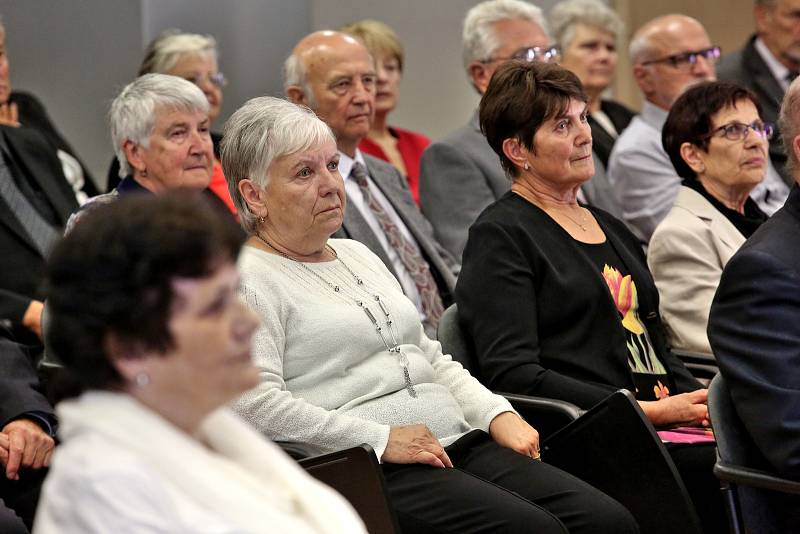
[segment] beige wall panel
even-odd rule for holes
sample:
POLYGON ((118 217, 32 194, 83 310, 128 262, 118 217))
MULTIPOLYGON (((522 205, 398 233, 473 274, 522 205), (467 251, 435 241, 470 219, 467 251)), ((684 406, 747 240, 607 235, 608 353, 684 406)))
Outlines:
MULTIPOLYGON (((752 12, 753 0, 672 0, 668 2, 661 0, 613 0, 612 4, 623 20, 628 30, 628 35, 625 40, 625 49, 633 31, 652 18, 669 13, 682 13, 693 17, 700 21, 706 28, 713 44, 721 46, 724 54, 737 50, 742 47, 749 35, 753 32, 754 24, 752 12)), ((626 48, 620 55, 617 79, 614 89, 615 98, 638 110, 641 105, 641 98, 638 88, 633 80, 626 48)))

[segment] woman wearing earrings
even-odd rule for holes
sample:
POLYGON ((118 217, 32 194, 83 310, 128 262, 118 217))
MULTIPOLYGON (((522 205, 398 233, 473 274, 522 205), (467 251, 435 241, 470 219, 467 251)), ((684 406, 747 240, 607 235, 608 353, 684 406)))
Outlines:
POLYGON ((382 262, 360 242, 329 238, 343 224, 345 197, 335 141, 330 129, 310 111, 280 99, 263 97, 251 100, 231 116, 223 132, 222 163, 248 238, 240 262, 243 297, 264 321, 254 340, 254 356, 261 373, 261 384, 244 395, 235 405, 238 412, 271 438, 307 443, 325 452, 368 442, 381 460, 390 496, 404 532, 636 532, 635 522, 622 506, 590 486, 540 461, 538 434, 505 401, 482 386, 425 335, 418 311, 382 262))

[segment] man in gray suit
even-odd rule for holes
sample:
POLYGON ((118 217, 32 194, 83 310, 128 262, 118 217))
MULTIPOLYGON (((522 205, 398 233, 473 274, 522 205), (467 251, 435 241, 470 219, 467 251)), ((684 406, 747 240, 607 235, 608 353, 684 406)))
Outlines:
POLYGON ((367 135, 374 112, 376 77, 374 61, 364 46, 351 37, 340 32, 322 31, 310 34, 299 42, 284 66, 285 90, 289 100, 309 107, 330 126, 336 138, 340 157, 339 170, 344 179, 348 203, 342 228, 334 237, 345 237, 361 241, 380 257, 397 278, 407 296, 416 304, 428 335, 434 335, 442 309, 452 302, 452 292, 460 265, 434 240, 432 227, 416 207, 405 179, 393 166, 360 152, 356 146, 367 135))
MULTIPOLYGON (((467 124, 429 147, 421 158, 420 191, 420 205, 423 212, 433 225, 437 239, 459 260, 467 240, 469 227, 486 207, 508 191, 511 184, 501 166, 499 158, 489 145, 480 130, 476 110, 467 124)), ((495 70, 503 63, 511 59, 524 59, 530 61, 552 61, 558 54, 551 46, 541 10, 532 4, 518 0, 487 0, 471 8, 465 17, 463 31, 463 59, 468 78, 479 94, 483 95, 495 70)), ((582 188, 582 200, 618 215, 619 211, 613 191, 604 177, 604 169, 599 159, 595 157, 596 176, 582 188)))
MULTIPOLYGON (((717 74, 719 79, 738 83, 752 90, 758 97, 763 109, 763 119, 776 125, 781 102, 790 83, 800 70, 800 34, 798 22, 800 18, 800 0, 754 0, 754 19, 756 27, 756 33, 750 37, 744 47, 738 51, 723 57, 717 68, 717 74)), ((789 187, 793 184, 792 176, 786 167, 786 155, 780 142, 771 142, 769 148, 770 158, 774 166, 789 187)), ((780 139, 780 132, 776 131, 775 139, 780 139)))

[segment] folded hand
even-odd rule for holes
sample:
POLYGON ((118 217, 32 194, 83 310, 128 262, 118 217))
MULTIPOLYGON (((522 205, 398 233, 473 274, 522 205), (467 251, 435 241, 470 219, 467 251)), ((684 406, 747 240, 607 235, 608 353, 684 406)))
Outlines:
POLYGON ((422 463, 441 468, 454 466, 438 440, 424 424, 415 425, 391 427, 388 442, 382 457, 382 462, 403 464, 422 463))

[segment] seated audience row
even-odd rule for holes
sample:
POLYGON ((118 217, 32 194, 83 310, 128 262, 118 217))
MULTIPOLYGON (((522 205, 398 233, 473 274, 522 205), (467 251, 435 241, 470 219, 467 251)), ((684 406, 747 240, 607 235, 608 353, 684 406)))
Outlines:
MULTIPOLYGON (((314 115, 282 100, 266 97, 248 101, 226 124, 222 153, 223 164, 249 237, 240 262, 243 297, 265 324, 255 337, 254 356, 261 371, 261 384, 244 395, 236 404, 237 411, 268 437, 311 444, 326 452, 367 442, 381 459, 391 501, 405 532, 478 531, 484 530, 558 532, 635 532, 633 519, 619 504, 584 483, 540 461, 538 434, 499 396, 491 393, 441 350, 441 346, 427 336, 418 311, 380 259, 359 242, 332 238, 345 220, 345 187, 338 169, 341 157, 332 131, 314 115), (267 138, 267 146, 254 144, 267 138)), ((329 41, 342 35, 321 34, 309 38, 329 41)))
MULTIPOLYGON (((208 126, 212 143, 214 156, 211 179, 207 187, 223 201, 232 213, 236 214, 218 158, 221 135, 211 131, 211 126, 219 115, 223 99, 222 89, 227 82, 224 76, 218 69, 218 54, 216 42, 213 37, 183 32, 174 29, 163 32, 148 45, 137 76, 154 73, 174 75, 191 82, 200 88, 208 102, 208 126)), ((128 173, 117 156, 113 161, 108 173, 107 187, 109 191, 113 190, 128 173)), ((114 149, 120 149, 115 142, 114 149)))

